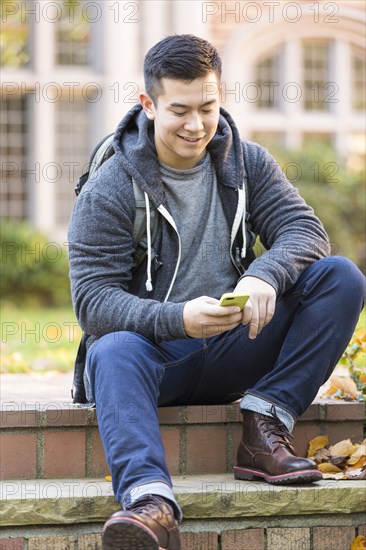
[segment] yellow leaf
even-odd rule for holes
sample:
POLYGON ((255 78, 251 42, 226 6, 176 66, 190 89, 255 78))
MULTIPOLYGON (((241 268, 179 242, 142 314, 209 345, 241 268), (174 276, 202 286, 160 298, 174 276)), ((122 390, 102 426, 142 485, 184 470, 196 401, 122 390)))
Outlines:
POLYGON ((323 395, 325 396, 329 395, 329 396, 333 395, 337 392, 337 388, 335 386, 331 385, 330 385, 328 389, 325 391, 323 395))
POLYGON ((366 550, 366 537, 362 535, 358 535, 352 542, 351 549, 349 550, 366 550))
POLYGON ((106 477, 105 475, 105 480, 108 481, 110 481, 111 483, 112 479, 112 476, 111 475, 107 475, 106 477))
POLYGON ((309 445, 307 456, 309 459, 309 457, 313 457, 316 451, 324 447, 329 443, 328 436, 326 435, 320 435, 310 440, 309 445))
POLYGON ((318 468, 321 472, 326 473, 341 473, 341 470, 336 466, 330 463, 322 463, 318 465, 318 468))
POLYGON ((348 459, 347 464, 350 465, 356 464, 361 458, 365 458, 366 456, 366 445, 362 444, 362 445, 357 446, 356 450, 353 452, 352 456, 348 459))
POLYGON ((350 377, 344 377, 334 375, 330 377, 331 386, 332 386, 338 390, 340 390, 343 394, 348 396, 353 399, 356 399, 359 394, 359 392, 355 383, 350 377))
POLYGON ((349 466, 349 468, 356 469, 362 468, 366 463, 366 457, 364 456, 363 456, 355 463, 349 466))
POLYGON ((353 445, 350 439, 346 440, 343 440, 334 445, 329 448, 331 456, 351 456, 355 451, 357 447, 356 445, 353 445))

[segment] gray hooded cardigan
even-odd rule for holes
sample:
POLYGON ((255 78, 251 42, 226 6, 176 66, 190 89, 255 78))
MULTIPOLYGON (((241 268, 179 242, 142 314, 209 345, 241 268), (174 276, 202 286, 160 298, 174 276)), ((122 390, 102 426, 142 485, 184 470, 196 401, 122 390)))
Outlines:
MULTIPOLYGON (((115 154, 98 169, 85 185, 75 203, 70 221, 68 237, 71 287, 74 308, 79 323, 85 334, 90 335, 88 343, 107 333, 126 330, 137 332, 156 342, 186 337, 183 322, 183 303, 169 302, 169 290, 179 267, 180 239, 173 225, 161 178, 154 141, 154 124, 148 120, 140 105, 136 105, 128 112, 119 125, 113 139, 115 154), (150 208, 158 208, 159 228, 153 245, 154 261, 149 257, 135 270, 132 235, 135 213, 135 200, 132 183, 133 177, 149 198, 150 208), (152 291, 146 290, 146 265, 149 260, 151 271, 152 291)), ((305 268, 330 252, 329 241, 321 223, 293 186, 289 182, 272 156, 260 145, 240 139, 237 129, 230 115, 222 108, 217 131, 207 148, 215 168, 224 213, 232 232, 231 257, 240 277, 255 276, 272 285, 278 296, 291 287, 305 268), (251 248, 247 252, 246 231, 241 231, 250 217, 251 230, 260 238, 267 251, 256 259, 251 248)))

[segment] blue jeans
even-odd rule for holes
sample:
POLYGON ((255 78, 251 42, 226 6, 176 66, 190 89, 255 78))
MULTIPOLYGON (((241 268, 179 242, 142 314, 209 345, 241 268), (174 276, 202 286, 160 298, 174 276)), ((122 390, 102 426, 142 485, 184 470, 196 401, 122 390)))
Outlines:
POLYGON ((327 257, 316 262, 306 269, 292 288, 277 298, 275 316, 255 340, 248 339, 248 327, 243 325, 217 336, 194 339, 189 338, 156 344, 139 334, 125 331, 107 334, 96 341, 88 352, 86 371, 89 398, 95 401, 100 432, 112 478, 116 498, 124 507, 143 494, 156 493, 169 498, 175 503, 161 439, 157 411, 158 406, 222 404, 242 398, 241 407, 261 411, 260 405, 274 405, 285 423, 290 427, 312 402, 320 387, 330 375, 351 338, 362 307, 365 290, 365 277, 352 262, 343 257, 327 257))

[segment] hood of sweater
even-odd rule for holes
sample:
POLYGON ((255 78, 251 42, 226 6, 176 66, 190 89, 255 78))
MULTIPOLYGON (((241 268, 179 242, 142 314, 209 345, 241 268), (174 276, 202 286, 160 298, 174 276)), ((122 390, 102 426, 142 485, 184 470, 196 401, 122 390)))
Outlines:
MULTIPOLYGON (((121 163, 124 169, 139 185, 144 193, 146 210, 147 261, 146 274, 146 288, 149 293, 153 290, 152 281, 152 244, 150 202, 166 217, 177 231, 174 220, 170 216, 166 201, 154 139, 154 123, 147 118, 140 104, 137 104, 127 113, 120 123, 114 135, 113 145, 117 161, 121 163)), ((232 232, 232 242, 239 227, 242 226, 243 244, 240 255, 244 258, 246 254, 246 233, 245 188, 244 179, 245 175, 242 144, 234 122, 229 114, 221 108, 216 132, 207 147, 215 169, 218 183, 238 190, 237 199, 237 209, 232 232)))
MULTIPOLYGON (((113 139, 113 145, 116 157, 123 167, 139 184, 144 192, 148 194, 151 201, 157 207, 165 203, 165 196, 160 174, 160 170, 154 140, 154 123, 147 118, 140 104, 137 104, 126 114, 118 126, 113 139)), ((233 118, 221 107, 217 131, 207 147, 216 171, 218 182, 234 188, 242 188, 244 175, 243 151, 241 141, 233 118)))

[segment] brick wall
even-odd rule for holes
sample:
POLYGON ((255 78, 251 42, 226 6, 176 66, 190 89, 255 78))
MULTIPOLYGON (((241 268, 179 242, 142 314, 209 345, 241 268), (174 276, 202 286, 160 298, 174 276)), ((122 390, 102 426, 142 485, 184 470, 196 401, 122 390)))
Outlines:
MULTIPOLYGON (((357 535, 366 535, 366 525, 362 524, 356 527, 348 525, 336 526, 294 527, 290 528, 278 527, 243 529, 229 529, 218 531, 209 530, 191 531, 183 530, 181 534, 182 540, 182 550, 349 550, 352 542, 357 535)), ((0 539, 0 550, 102 550, 102 539, 99 528, 98 532, 49 536, 18 536, 0 539)))
MULTIPOLYGON (((10 410, 1 412, 0 457, 1 479, 92 478, 103 477, 109 473, 97 426, 95 411, 63 406, 58 407, 53 407, 40 410, 10 410), (68 454, 68 461, 64 460, 65 450, 68 454)), ((237 404, 226 405, 159 408, 159 415, 162 437, 166 452, 168 466, 172 475, 208 474, 230 472, 235 461, 236 452, 241 436, 242 429, 241 416, 237 404), (216 449, 212 453, 213 443, 216 449)), ((327 434, 331 444, 350 437, 355 443, 363 440, 363 422, 365 411, 363 403, 329 402, 323 400, 312 404, 297 424, 294 431, 294 444, 299 455, 305 457, 309 440, 320 434, 327 434)))

